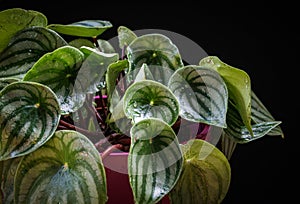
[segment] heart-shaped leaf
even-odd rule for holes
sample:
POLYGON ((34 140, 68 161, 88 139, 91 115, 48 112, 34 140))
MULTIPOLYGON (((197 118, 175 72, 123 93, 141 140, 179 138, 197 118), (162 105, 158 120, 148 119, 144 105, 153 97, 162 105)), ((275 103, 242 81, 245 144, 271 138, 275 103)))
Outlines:
POLYGON ((227 88, 225 83, 219 74, 215 71, 211 69, 200 66, 189 65, 179 69, 174 73, 170 79, 168 86, 174 94, 178 100, 180 105, 180 116, 185 119, 191 121, 195 122, 199 122, 207 124, 221 127, 226 128, 226 115, 227 109, 228 95, 227 88))
POLYGON ((22 8, 13 8, 5 10, 4 10, 0 12, 0 34, 1 38, 0 43, 0 54, 3 50, 8 44, 11 38, 19 31, 30 27, 37 26, 45 27, 47 25, 48 21, 45 15, 37 11, 21 9, 22 8))
POLYGON ((174 124, 178 117, 179 113, 179 105, 177 100, 173 93, 165 86, 157 82, 150 80, 143 80, 133 83, 126 91, 124 97, 124 109, 126 116, 134 121, 135 123, 142 119, 149 118, 157 118, 161 119, 170 125, 174 124))
POLYGON ((217 71, 221 75, 225 82, 228 90, 229 97, 237 108, 238 111, 244 124, 250 133, 252 135, 251 120, 251 84, 249 75, 244 71, 240 69, 231 66, 221 61, 218 57, 214 56, 209 56, 204 58, 200 61, 199 65, 206 67, 211 68, 217 71))
POLYGON ((75 23, 65 25, 61 24, 51 24, 46 27, 59 33, 69 35, 83 37, 96 37, 98 36, 108 29, 112 27, 112 25, 109 21, 99 20, 83 20, 85 21, 73 22, 75 23))
POLYGON ((135 78, 134 74, 134 70, 141 67, 145 62, 149 66, 154 65, 158 68, 167 68, 173 70, 175 70, 183 66, 183 64, 178 48, 172 42, 169 38, 161 34, 146 34, 141 36, 140 36, 135 39, 128 45, 127 50, 128 59, 130 64, 129 70, 130 74, 129 76, 129 80, 133 80, 135 78))
POLYGON ((94 203, 105 204, 107 200, 106 180, 104 168, 100 155, 91 141, 83 135, 75 131, 63 130, 57 132, 45 145, 34 152, 24 157, 20 164, 15 177, 15 203, 84 203, 89 204, 94 203))
POLYGON ((231 179, 231 169, 228 161, 221 151, 211 144, 203 140, 195 139, 197 140, 191 140, 186 144, 182 146, 182 148, 184 155, 184 163, 181 175, 176 185, 170 193, 170 199, 172 204, 192 203, 211 204, 220 204, 228 192, 231 179))
POLYGON ((49 87, 54 91, 57 96, 60 103, 62 114, 67 114, 76 110, 81 107, 85 99, 85 94, 81 86, 74 87, 75 82, 77 78, 77 75, 84 59, 84 55, 81 51, 74 47, 70 46, 65 46, 60 48, 59 48, 52 52, 46 54, 38 60, 32 68, 24 77, 24 81, 32 81, 47 85, 49 87))
POLYGON ((22 78, 25 74, 33 65, 36 61, 46 53, 51 52, 57 48, 67 45, 67 42, 63 39, 55 32, 51 30, 47 29, 43 27, 33 27, 21 31, 16 34, 11 40, 7 48, 3 52, 0 57, 0 77, 15 77, 22 78))
POLYGON ((1 144, 0 153, 0 160, 3 160, 29 154, 44 144, 54 133, 58 125, 60 117, 60 110, 59 103, 53 91, 48 87, 39 83, 20 81, 18 82, 14 82, 5 87, 0 93, 0 146, 1 144))
POLYGON ((176 183, 180 174, 183 162, 182 153, 175 133, 169 125, 159 119, 152 119, 143 120, 135 124, 132 128, 130 134, 132 139, 131 140, 130 152, 128 158, 129 175, 130 183, 133 192, 135 203, 141 203, 145 204, 152 203, 156 203, 169 193, 176 183))

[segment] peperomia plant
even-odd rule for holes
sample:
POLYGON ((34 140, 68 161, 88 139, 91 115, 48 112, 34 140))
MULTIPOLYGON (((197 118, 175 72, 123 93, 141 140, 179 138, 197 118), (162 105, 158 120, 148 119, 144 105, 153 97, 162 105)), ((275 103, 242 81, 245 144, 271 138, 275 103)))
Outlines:
POLYGON ((0 157, 1 192, 0 196, 2 203, 106 203, 108 198, 106 175, 102 159, 115 149, 128 153, 128 175, 135 203, 158 203, 167 195, 172 203, 221 203, 229 189, 231 177, 230 158, 236 145, 250 142, 266 135, 284 136, 280 126, 281 121, 276 121, 252 90, 250 78, 246 72, 222 62, 217 56, 209 56, 202 58, 198 64, 187 64, 181 57, 180 51, 168 36, 159 33, 137 34, 125 26, 120 26, 117 30, 119 47, 114 47, 108 40, 100 39, 101 34, 113 26, 109 21, 97 20, 85 20, 66 25, 58 24, 48 24, 46 16, 37 11, 14 8, 0 12, 0 157))

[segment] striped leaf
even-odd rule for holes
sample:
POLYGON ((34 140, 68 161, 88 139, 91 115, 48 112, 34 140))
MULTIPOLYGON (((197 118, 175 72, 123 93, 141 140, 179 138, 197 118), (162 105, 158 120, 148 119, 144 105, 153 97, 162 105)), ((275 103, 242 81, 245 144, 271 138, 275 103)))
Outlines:
POLYGON ((130 133, 131 137, 131 142, 130 151, 128 159, 128 168, 130 183, 134 197, 135 203, 141 203, 145 204, 156 203, 169 193, 176 183, 179 177, 182 167, 183 162, 182 153, 175 133, 169 125, 159 119, 152 119, 143 120, 135 124, 132 128, 130 133))
MULTIPOLYGON (((251 116, 252 120, 256 123, 268 122, 275 121, 274 117, 271 114, 260 100, 252 90, 251 95, 251 116)), ((268 135, 273 135, 280 136, 284 137, 283 131, 279 125, 277 125, 277 126, 271 129, 269 133, 268 131, 268 135)))
POLYGON ((0 78, 0 91, 5 87, 11 83, 14 82, 19 81, 19 79, 17 78, 0 78))
POLYGON ((13 204, 14 202, 14 181, 16 170, 20 161, 22 157, 18 157, 16 158, 10 159, 2 161, 0 161, 0 177, 2 178, 0 186, 0 203, 7 204, 13 204))
POLYGON ((65 25, 61 24, 51 24, 46 27, 59 33, 73 36, 86 37, 96 37, 98 36, 108 29, 112 27, 112 25, 109 21, 99 20, 83 20, 85 21, 73 22, 75 23, 65 25))
POLYGON ((60 109, 58 101, 55 95, 50 88, 41 84, 33 82, 25 82, 22 81, 18 82, 14 82, 5 87, 0 93, 1 102, 0 103, 0 160, 3 160, 20 156, 25 155, 32 152, 44 144, 54 133, 58 125, 60 117, 60 109))
POLYGON ((55 132, 57 133, 44 145, 34 152, 24 157, 20 164, 15 177, 15 203, 29 203, 33 204, 50 203, 63 203, 67 204, 82 203, 86 204, 95 203, 104 204, 107 200, 106 180, 104 168, 100 155, 91 141, 83 135, 75 131, 65 130, 55 132))
POLYGON ((56 49, 67 44, 68 43, 55 32, 49 29, 42 27, 32 27, 27 29, 26 29, 19 32, 12 38, 7 48, 3 52, 0 56, 0 77, 15 77, 22 78, 25 74, 34 64, 41 57, 46 53, 51 52, 56 49))
POLYGON ((179 113, 179 105, 177 100, 173 93, 165 86, 157 82, 150 80, 144 80, 133 83, 126 91, 124 97, 124 108, 125 114, 128 118, 133 119, 134 122, 137 122, 142 119, 149 118, 157 118, 161 119, 170 125, 173 125, 176 121, 178 117, 179 113))
POLYGON ((5 49, 8 44, 10 40, 15 34, 21 30, 34 26, 40 26, 45 27, 48 23, 47 19, 45 15, 37 11, 21 9, 22 8, 12 8, 10 9, 4 10, 0 12, 0 40, 0 53, 5 49))
POLYGON ((225 136, 231 137, 235 142, 240 143, 247 143, 262 137, 268 134, 271 130, 275 128, 280 124, 281 124, 281 121, 266 121, 252 124, 252 135, 242 121, 241 117, 238 111, 231 101, 229 101, 226 121, 227 123, 227 128, 223 130, 225 131, 225 136))
POLYGON ((131 75, 129 75, 129 80, 133 80, 135 78, 134 74, 134 70, 141 67, 144 62, 149 66, 155 66, 159 69, 160 68, 167 68, 173 70, 175 70, 183 66, 183 64, 178 48, 173 44, 169 38, 161 34, 146 34, 136 38, 128 45, 127 49, 127 53, 128 59, 130 64, 129 71, 131 75))
POLYGON ((185 119, 191 121, 195 122, 199 122, 207 124, 221 127, 226 128, 226 114, 227 110, 228 94, 226 84, 218 73, 212 69, 199 66, 189 65, 179 69, 174 73, 170 79, 168 86, 174 94, 178 100, 180 105, 180 116, 185 119))
POLYGON ((184 157, 184 163, 181 175, 176 185, 170 193, 169 196, 172 204, 180 204, 185 203, 192 204, 196 203, 207 204, 220 204, 228 192, 231 179, 231 168, 228 161, 221 151, 211 144, 203 140, 195 139, 197 140, 191 140, 186 144, 182 146, 184 157))
POLYGON ((252 136, 253 135, 251 125, 251 84, 249 75, 244 71, 240 69, 231 66, 221 61, 218 57, 214 56, 209 56, 204 58, 200 61, 199 65, 202 66, 214 69, 221 75, 225 82, 228 89, 229 98, 230 98, 237 108, 238 111, 244 124, 252 136))
POLYGON ((68 45, 59 48, 52 52, 46 54, 38 60, 32 68, 24 77, 24 81, 32 81, 40 83, 48 86, 54 91, 58 98, 61 108, 62 114, 67 114, 76 110, 81 107, 85 99, 85 94, 81 86, 74 87, 77 79, 77 74, 83 62, 84 58, 84 54, 78 49, 74 47, 68 45))

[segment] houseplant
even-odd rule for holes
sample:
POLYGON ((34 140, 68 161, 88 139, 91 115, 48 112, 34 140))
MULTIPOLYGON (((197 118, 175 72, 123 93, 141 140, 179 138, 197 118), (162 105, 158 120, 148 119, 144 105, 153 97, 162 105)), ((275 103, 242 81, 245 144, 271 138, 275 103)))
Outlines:
POLYGON ((267 135, 284 135, 279 127, 280 121, 276 121, 252 91, 249 76, 243 70, 235 68, 223 62, 216 56, 205 57, 196 65, 184 63, 178 49, 167 36, 155 33, 139 36, 124 26, 118 28, 119 47, 122 51, 121 56, 110 43, 100 38, 103 32, 113 26, 109 21, 86 20, 69 25, 48 24, 46 16, 39 12, 20 9, 10 9, 1 12, 0 48, 1 116, 1 161, 0 170, 2 177, 1 190, 3 203, 16 202, 71 202, 75 199, 85 203, 106 203, 106 177, 102 161, 112 150, 117 149, 128 153, 129 179, 137 203, 158 203, 165 195, 169 196, 172 203, 182 203, 181 199, 191 203, 195 199, 204 203, 220 203, 226 194, 230 183, 230 169, 229 160, 236 144, 247 143, 267 135), (210 144, 206 133, 213 128, 222 129, 221 134, 208 136, 221 137, 216 146, 210 144), (197 181, 195 185, 190 185, 191 180, 197 181), (74 39, 67 41, 71 35, 74 39))

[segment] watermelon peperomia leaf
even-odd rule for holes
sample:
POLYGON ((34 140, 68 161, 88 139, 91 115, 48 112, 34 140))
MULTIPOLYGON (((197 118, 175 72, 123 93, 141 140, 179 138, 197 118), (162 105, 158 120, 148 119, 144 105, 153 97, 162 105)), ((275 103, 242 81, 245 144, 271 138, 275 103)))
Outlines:
POLYGON ((0 161, 3 160, 17 157, 31 153, 43 145, 48 140, 49 140, 54 133, 58 125, 60 118, 60 108, 58 100, 53 91, 47 86, 34 82, 18 81, 10 84, 0 91, 0 97, 1 98, 0 105, 0 161))
POLYGON ((14 198, 16 203, 94 203, 105 204, 107 200, 106 178, 103 164, 99 153, 92 142, 85 136, 78 132, 69 130, 62 130, 56 132, 54 136, 41 148, 26 156, 22 160, 15 176, 15 193, 14 198))
POLYGON ((155 204, 156 203, 169 193, 176 183, 179 177, 182 168, 183 162, 182 154, 176 134, 168 124, 159 119, 152 118, 139 121, 133 126, 130 133, 131 137, 131 144, 128 159, 129 174, 130 184, 133 191, 134 197, 136 203, 151 204, 155 204))

